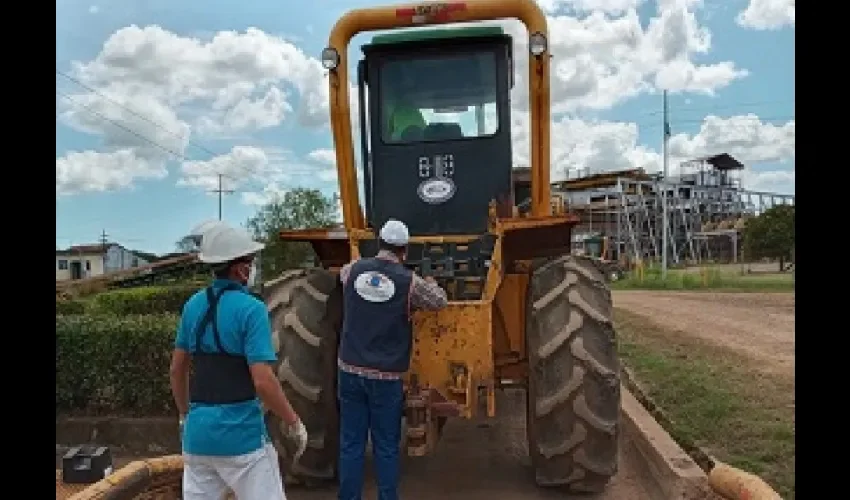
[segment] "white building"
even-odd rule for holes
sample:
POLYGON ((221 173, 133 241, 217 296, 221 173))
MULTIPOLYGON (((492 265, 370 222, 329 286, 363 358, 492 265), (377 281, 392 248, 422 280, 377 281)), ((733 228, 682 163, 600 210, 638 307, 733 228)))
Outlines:
POLYGON ((112 272, 133 268, 149 264, 147 260, 143 259, 116 243, 107 243, 106 245, 98 244, 76 245, 64 250, 57 250, 55 267, 56 271, 56 281, 89 278, 112 272))

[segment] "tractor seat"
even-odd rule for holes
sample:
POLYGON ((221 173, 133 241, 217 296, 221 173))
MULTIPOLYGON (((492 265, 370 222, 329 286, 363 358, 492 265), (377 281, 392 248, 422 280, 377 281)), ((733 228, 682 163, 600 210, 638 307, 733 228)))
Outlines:
POLYGON ((424 130, 423 136, 424 140, 435 141, 459 139, 464 137, 460 125, 453 123, 430 123, 424 130))

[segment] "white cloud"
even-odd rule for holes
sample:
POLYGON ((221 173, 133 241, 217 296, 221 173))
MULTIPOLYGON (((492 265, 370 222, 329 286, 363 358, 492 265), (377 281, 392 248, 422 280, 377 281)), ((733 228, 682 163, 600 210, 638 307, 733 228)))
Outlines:
MULTIPOLYGON (((555 113, 608 109, 632 97, 664 88, 671 92, 690 92, 710 95, 737 79, 745 77, 748 73, 730 61, 701 64, 694 63, 694 56, 707 54, 711 47, 711 32, 699 23, 695 12, 703 6, 699 0, 664 0, 659 2, 655 15, 643 26, 635 8, 641 2, 625 0, 586 0, 567 2, 551 0, 541 5, 550 12, 574 12, 570 14, 557 13, 548 17, 552 59, 552 105, 555 113)), ((505 22, 504 27, 514 36, 517 59, 514 103, 521 109, 527 108, 527 34, 519 22, 505 22)))
MULTIPOLYGON (((101 137, 107 163, 117 151, 126 150, 155 169, 162 169, 169 156, 180 158, 185 152, 192 131, 219 136, 275 127, 291 116, 307 126, 324 125, 328 117, 327 95, 324 72, 319 62, 291 43, 253 28, 241 33, 226 31, 217 33, 207 41, 178 35, 156 26, 128 26, 115 32, 106 40, 100 53, 91 61, 73 63, 73 76, 95 92, 72 90, 73 107, 64 101, 58 104, 59 122, 84 132, 101 137)), ((60 180, 57 176, 57 193, 79 192, 82 186, 95 186, 83 164, 60 180)), ((121 170, 127 177, 118 182, 111 180, 102 184, 126 189, 149 167, 121 170)), ((89 152, 86 159, 98 162, 97 153, 89 152)), ((68 163, 70 157, 57 158, 57 165, 68 163)), ((193 178, 188 185, 209 183, 193 178)))
POLYGON ((785 26, 795 27, 795 0, 750 0, 745 10, 741 11, 736 18, 737 23, 744 27, 759 30, 766 30, 779 29, 785 26))
POLYGON ((89 13, 94 15, 95 14, 99 13, 100 9, 97 5, 91 5, 88 10, 89 13))
POLYGON ((538 0, 538 5, 548 14, 553 14, 561 12, 590 12, 597 11, 609 14, 619 14, 636 7, 646 0, 538 0))
POLYGON ((206 135, 214 135, 238 132, 244 130, 257 130, 274 127, 283 122, 285 117, 293 111, 291 104, 286 101, 286 93, 275 86, 271 86, 264 95, 255 99, 243 98, 230 107, 223 108, 217 113, 212 113, 201 117, 198 121, 198 128, 200 133, 206 135))
POLYGON ((132 149, 122 149, 109 153, 101 153, 89 150, 81 152, 71 151, 56 161, 56 197, 71 195, 86 192, 102 192, 128 188, 132 186, 132 181, 138 179, 161 179, 167 176, 167 172, 162 163, 139 157, 132 149))
MULTIPOLYGON (((102 50, 93 61, 75 64, 75 73, 87 83, 101 87, 116 87, 127 90, 132 89, 152 95, 173 106, 212 100, 219 110, 236 107, 240 102, 258 94, 278 100, 283 96, 279 89, 270 92, 269 88, 284 83, 297 90, 299 103, 296 107, 299 117, 306 125, 313 121, 318 110, 327 99, 327 87, 316 83, 324 80, 324 72, 318 60, 308 56, 292 43, 254 28, 248 28, 245 32, 223 31, 216 33, 208 42, 197 38, 181 36, 154 25, 142 28, 132 25, 118 30, 105 42, 102 50)), ((268 106, 268 114, 283 119, 278 106, 268 106)), ((259 121, 264 124, 271 118, 259 121)))
MULTIPOLYGON (((76 101, 182 156, 192 134, 232 137, 285 123, 328 129, 328 78, 317 59, 308 55, 291 42, 251 27, 243 32, 223 31, 203 37, 180 36, 157 26, 127 26, 112 34, 92 61, 74 63, 73 76, 147 117, 154 125, 95 94, 73 94, 76 101)), ((552 60, 552 157, 553 179, 563 178, 568 171, 601 171, 631 168, 659 169, 659 153, 638 143, 637 124, 580 120, 578 112, 611 108, 633 96, 660 90, 710 94, 748 73, 730 61, 695 63, 695 56, 704 57, 711 49, 711 33, 700 24, 696 14, 702 6, 701 0, 659 0, 655 16, 642 24, 635 10, 644 0, 547 0, 539 2, 549 13, 552 60)), ((288 150, 236 145, 230 152, 205 161, 186 161, 181 164, 179 185, 208 190, 217 187, 217 172, 228 175, 227 187, 239 187, 245 203, 259 203, 295 185, 336 182, 334 151, 320 148, 301 157, 288 150)), ((128 132, 78 108, 60 108, 60 122, 102 138, 104 153, 74 152, 57 159, 57 195, 84 191, 129 188, 135 179, 165 178, 169 154, 128 132), (121 168, 105 173, 103 165, 121 164, 121 168)), ((794 158, 794 122, 779 127, 759 122, 757 117, 708 118, 696 136, 675 136, 670 143, 683 158, 723 150, 747 162, 794 158)), ((504 22, 506 29, 515 36, 516 82, 512 96, 516 163, 528 165, 527 35, 518 23, 504 22)), ((352 119, 357 117, 356 88, 350 85, 352 119)))
POLYGON ((705 118, 698 133, 693 136, 678 134, 669 139, 670 157, 685 159, 727 152, 745 164, 764 162, 781 162, 795 159, 795 121, 791 120, 781 125, 763 122, 754 114, 723 118, 711 115, 705 118))
MULTIPOLYGON (((643 168, 649 171, 656 171, 661 163, 658 153, 638 144, 638 129, 636 124, 619 122, 586 122, 582 120, 569 118, 563 118, 553 121, 551 128, 551 180, 556 181, 582 174, 596 173, 637 168, 643 168)), ((528 155, 530 144, 528 134, 528 116, 518 115, 514 120, 514 138, 515 166, 530 166, 528 155)))
POLYGON ((76 130, 101 137, 103 151, 68 152, 56 160, 57 177, 56 192, 57 196, 73 195, 88 191, 106 191, 130 188, 136 179, 159 179, 167 176, 166 163, 168 159, 181 156, 188 142, 189 126, 177 117, 174 111, 158 101, 147 96, 108 95, 114 102, 94 94, 71 95, 73 106, 67 100, 57 101, 58 121, 76 130), (122 106, 131 102, 138 109, 145 110, 145 114, 132 112, 122 106))
MULTIPOLYGON (((742 180, 746 188, 785 193, 794 192, 795 124, 793 120, 781 125, 762 122, 754 114, 725 118, 707 116, 696 135, 678 134, 670 138, 670 175, 680 172, 680 164, 686 160, 727 152, 746 165, 742 180), (777 170, 753 170, 753 165, 779 163, 777 170)), ((554 120, 551 129, 551 179, 555 181, 590 174, 639 168, 649 172, 659 172, 663 166, 660 152, 638 143, 638 127, 636 123, 598 121, 592 122, 567 117, 554 120)), ((528 166, 529 137, 526 114, 514 115, 514 161, 516 166, 528 166)))
POLYGON ((318 163, 328 165, 335 165, 336 161, 336 156, 334 151, 330 149, 318 149, 312 151, 307 155, 309 159, 318 163))
POLYGON ((785 170, 753 171, 748 169, 743 172, 742 179, 742 184, 745 188, 756 191, 767 192, 781 194, 795 194, 795 170, 791 169, 785 170))
POLYGON ((181 169, 182 176, 177 185, 199 188, 208 191, 218 188, 218 175, 222 174, 222 188, 227 189, 236 189, 248 182, 258 179, 273 181, 280 180, 284 175, 281 170, 271 163, 265 151, 257 147, 236 146, 228 153, 217 156, 207 161, 187 161, 182 164, 181 169))

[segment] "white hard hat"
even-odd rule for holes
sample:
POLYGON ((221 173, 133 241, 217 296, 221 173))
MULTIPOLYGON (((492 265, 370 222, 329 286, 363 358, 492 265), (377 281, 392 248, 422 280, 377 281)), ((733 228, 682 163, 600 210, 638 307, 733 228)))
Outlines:
POLYGON ((380 231, 379 236, 381 240, 390 245, 397 246, 407 246, 409 239, 409 232, 407 226, 402 222, 395 219, 389 219, 383 226, 380 231))
POLYGON ((266 245, 252 240, 251 236, 244 230, 230 227, 225 224, 220 224, 206 231, 203 235, 198 258, 200 262, 214 264, 224 263, 260 252, 266 245))
POLYGON ((210 219, 195 226, 189 233, 187 237, 191 239, 196 245, 200 246, 204 235, 212 229, 221 226, 226 226, 226 224, 220 220, 210 219))

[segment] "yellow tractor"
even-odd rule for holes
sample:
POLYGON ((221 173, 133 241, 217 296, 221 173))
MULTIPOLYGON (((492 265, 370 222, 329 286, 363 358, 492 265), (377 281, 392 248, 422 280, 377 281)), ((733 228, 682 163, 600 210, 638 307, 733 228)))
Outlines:
POLYGON ((406 264, 421 275, 434 277, 449 292, 450 304, 439 312, 415 312, 411 369, 405 379, 406 451, 411 456, 427 455, 437 444, 443 427, 452 418, 496 417, 496 390, 521 384, 527 391, 527 439, 538 485, 565 486, 574 491, 597 492, 617 471, 620 393, 619 368, 610 294, 604 274, 591 259, 570 255, 571 229, 579 220, 550 201, 550 58, 546 17, 533 0, 471 0, 371 8, 347 12, 334 26, 321 60, 329 75, 330 113, 343 215, 343 226, 281 232, 282 240, 310 242, 321 265, 316 268, 290 271, 264 285, 262 292, 269 308, 280 359, 277 369, 281 383, 311 435, 308 449, 297 463, 290 464, 273 415, 267 417, 288 474, 307 483, 335 479, 338 453, 338 413, 335 387, 338 337, 343 313, 338 269, 348 261, 377 253, 376 231, 389 217, 405 221, 412 235, 406 264), (531 189, 519 189, 512 180, 511 101, 515 62, 526 60, 531 130, 531 189), (395 30, 373 36, 356 66, 361 176, 357 172, 349 102, 349 41, 360 32, 395 30), (403 29, 450 23, 470 23, 518 18, 529 32, 528 57, 516 58, 511 37, 495 24, 423 29, 403 29))

